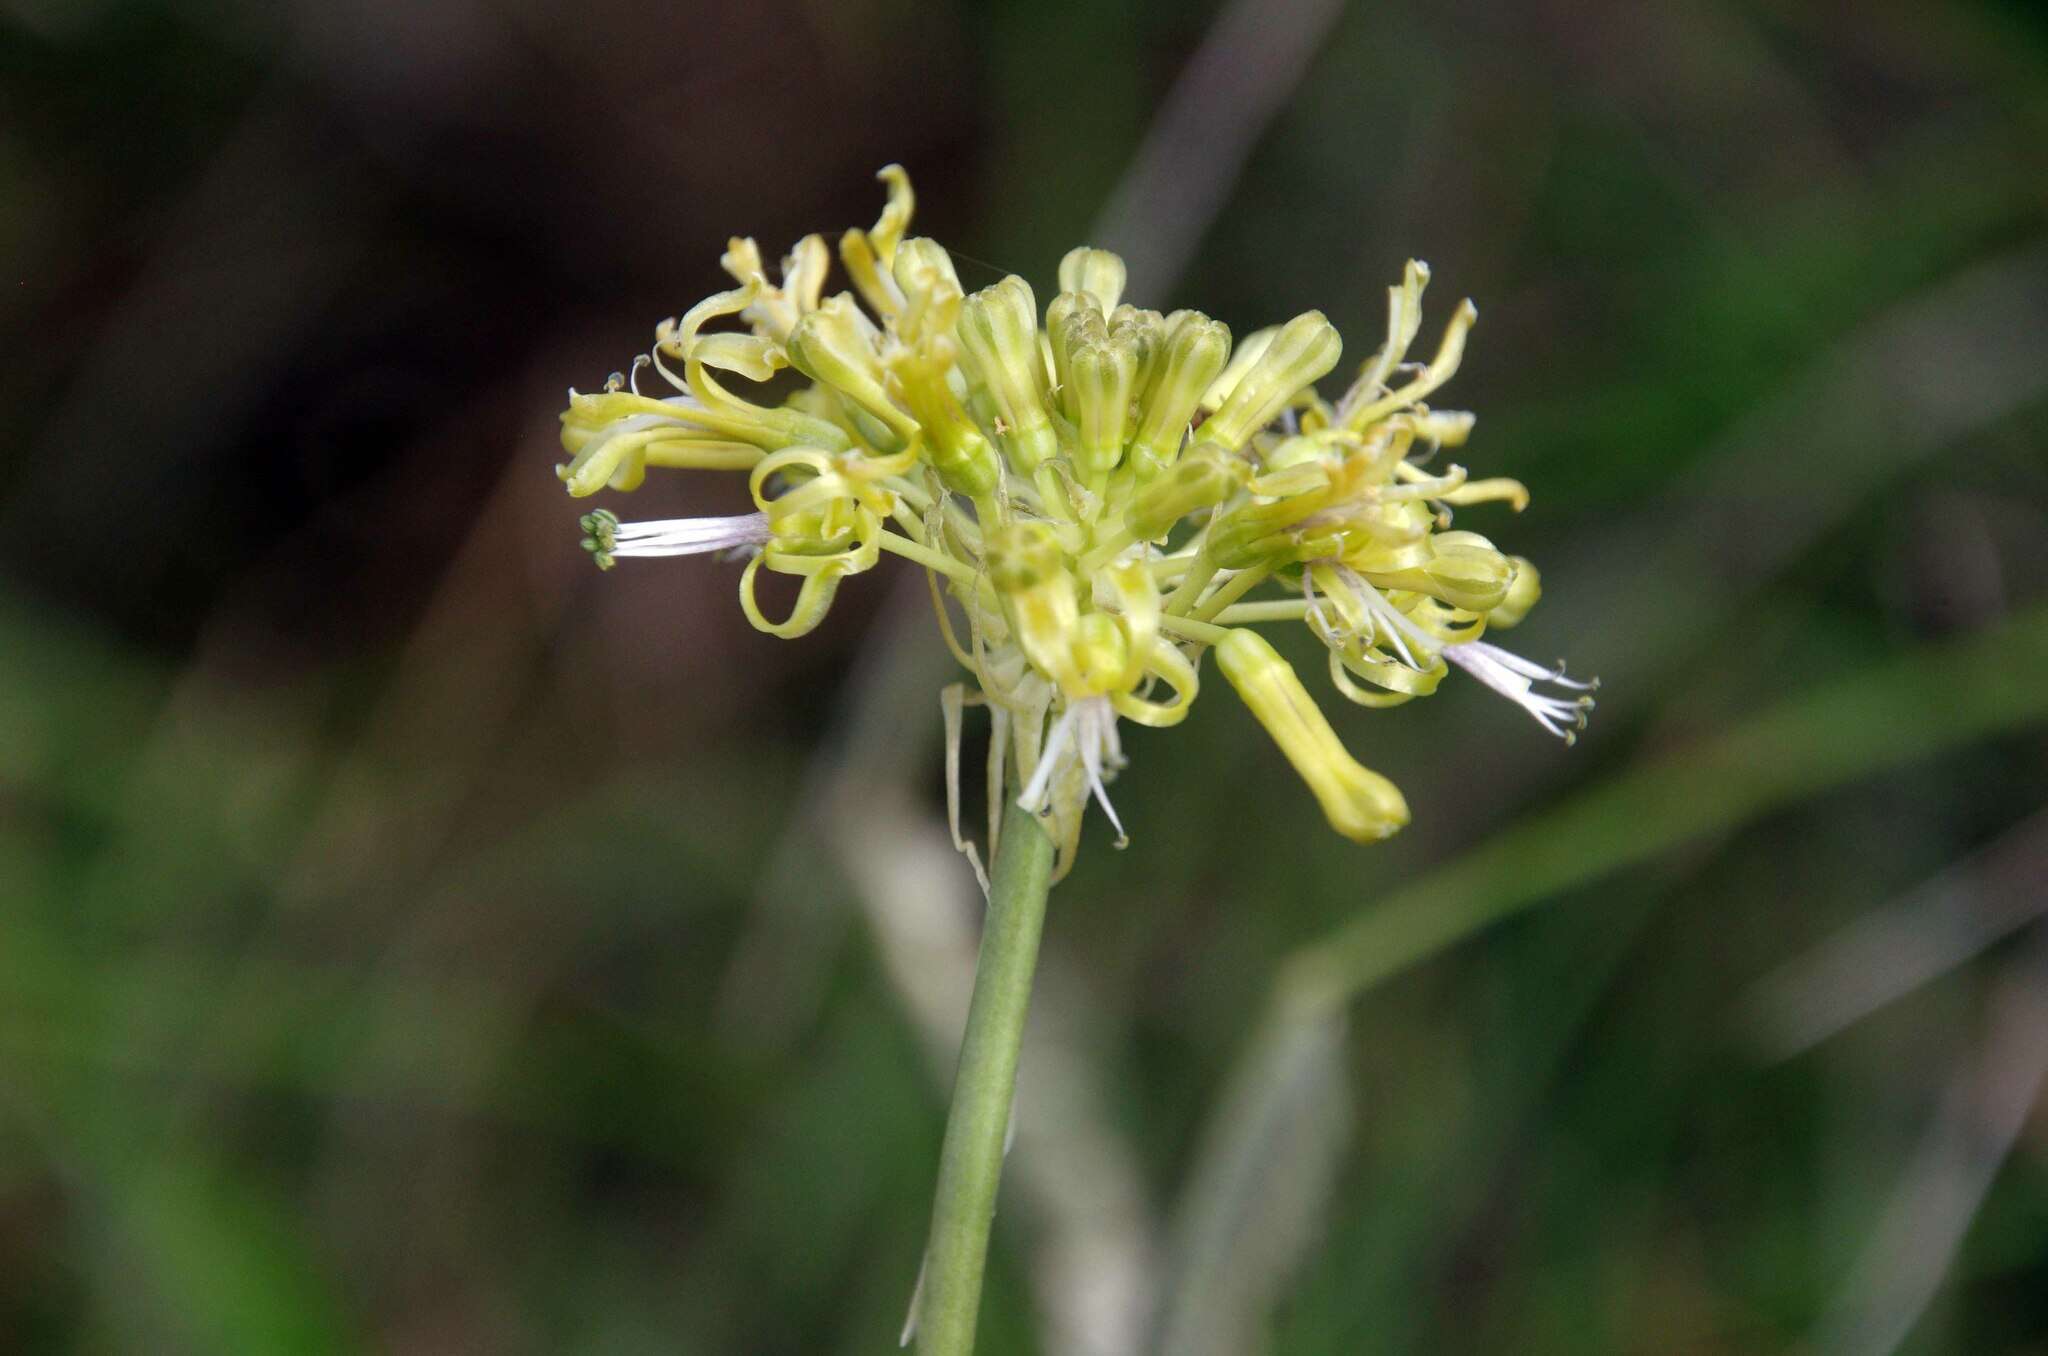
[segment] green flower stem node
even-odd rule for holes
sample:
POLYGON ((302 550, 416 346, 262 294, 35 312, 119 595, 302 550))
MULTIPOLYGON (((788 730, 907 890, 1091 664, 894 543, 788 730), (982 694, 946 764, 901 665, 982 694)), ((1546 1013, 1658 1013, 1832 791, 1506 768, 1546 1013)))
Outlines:
POLYGON ((919 1356, 969 1356, 974 1346, 978 1311, 1023 1035, 1054 860, 1054 846, 1035 816, 1012 805, 1007 812, 995 860, 984 928, 941 1157, 917 1327, 919 1356))

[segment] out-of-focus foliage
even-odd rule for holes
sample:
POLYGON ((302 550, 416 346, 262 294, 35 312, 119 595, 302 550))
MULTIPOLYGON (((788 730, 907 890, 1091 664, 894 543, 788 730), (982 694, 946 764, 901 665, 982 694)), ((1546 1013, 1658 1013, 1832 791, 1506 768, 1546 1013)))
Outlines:
MULTIPOLYGON (((984 1327, 985 1351, 2040 1352, 2048 1342, 2048 1063, 2043 606, 2048 577, 2048 26, 2028 5, 1272 5, 716 6, 9 0, 0 9, 0 395, 14 446, 0 476, 0 1346, 11 1351, 862 1351, 894 1341, 921 1247, 977 898, 942 822, 938 684, 919 581, 846 599, 810 644, 784 647, 745 628, 721 568, 594 574, 550 467, 562 384, 596 385, 655 316, 713 288, 729 234, 775 241, 870 215, 872 167, 899 159, 971 287, 1013 270, 1039 280, 1077 239, 1124 251, 1141 305, 1201 304, 1243 332, 1319 305, 1344 334, 1376 332, 1384 282, 1412 253, 1483 312, 1459 394, 1482 413, 1472 456, 1536 490, 1513 539, 1545 564, 1545 603, 1516 641, 1603 675, 1601 723, 1569 754, 1476 689, 1340 729, 1407 791, 1416 823, 1370 852, 1326 834, 1247 714, 1217 702, 1170 739, 1133 731, 1117 796, 1132 846, 1096 841, 1057 893, 984 1327)), ((641 491, 650 517, 738 510, 710 477, 641 491)))

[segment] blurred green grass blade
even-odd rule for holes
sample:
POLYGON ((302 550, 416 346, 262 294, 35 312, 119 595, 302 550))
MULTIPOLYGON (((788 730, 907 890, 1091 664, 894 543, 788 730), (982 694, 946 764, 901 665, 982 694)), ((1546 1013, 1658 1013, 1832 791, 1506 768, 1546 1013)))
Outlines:
MULTIPOLYGON (((269 1185, 185 1124, 185 1108, 135 1081, 109 1082, 96 1069, 28 1059, 9 1053, 13 1079, 7 1108, 27 1126, 77 1206, 62 1242, 76 1271, 90 1278, 124 1349, 208 1352, 327 1352, 353 1349, 342 1304, 303 1228, 269 1185)), ((52 949, 41 954, 51 968, 47 995, 63 1029, 89 1045, 104 1025, 81 971, 52 949)))
POLYGON ((1159 1356, 1231 1356, 1259 1348, 1259 1336, 1285 1285, 1317 1239, 1334 1195, 1334 1184, 1353 1118, 1347 1074, 1344 1022, 1336 1019, 1309 1023, 1266 1022, 1209 1121, 1175 1225, 1172 1268, 1152 1349, 1159 1356))
POLYGON ((1416 880, 1331 935, 1295 953, 1281 970, 1280 1000, 1313 1012, 1340 1004, 1494 922, 1621 868, 1648 860, 1697 836, 1731 828, 1773 808, 2048 715, 2048 609, 2038 609, 1985 634, 1909 654, 1780 705, 1722 735, 1658 758, 1524 819, 1453 862, 1416 880))
POLYGON ((176 1337, 172 1348, 209 1352, 285 1352, 314 1354, 354 1349, 336 1296, 304 1246, 304 1232, 243 1173, 193 1142, 148 1136, 132 1122, 119 1131, 87 1130, 95 1180, 90 1188, 117 1240, 107 1262, 127 1275, 106 1277, 106 1284, 132 1290, 120 1304, 144 1328, 176 1337), (134 1287, 151 1292, 138 1304, 134 1287))

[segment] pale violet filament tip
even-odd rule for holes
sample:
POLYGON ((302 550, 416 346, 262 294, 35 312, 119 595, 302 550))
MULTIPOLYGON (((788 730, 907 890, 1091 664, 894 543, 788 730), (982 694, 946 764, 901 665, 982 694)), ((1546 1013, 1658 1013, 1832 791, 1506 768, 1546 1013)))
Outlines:
POLYGON ((1597 687, 1597 679, 1581 681, 1568 678, 1560 668, 1545 668, 1494 645, 1478 641, 1444 647, 1444 657, 1525 710, 1548 731, 1568 743, 1575 741, 1577 729, 1583 729, 1595 700, 1589 696, 1559 697, 1539 691, 1536 685, 1545 683, 1583 694, 1597 687))

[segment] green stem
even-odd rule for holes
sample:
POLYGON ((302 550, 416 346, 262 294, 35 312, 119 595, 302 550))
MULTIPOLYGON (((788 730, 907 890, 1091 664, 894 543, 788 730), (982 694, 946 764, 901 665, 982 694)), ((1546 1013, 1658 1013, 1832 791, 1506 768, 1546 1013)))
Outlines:
POLYGON ((1203 590, 1219 568, 1204 548, 1191 562, 1187 573, 1172 594, 1164 601, 1164 611, 1170 615, 1181 615, 1193 606, 1203 590))
POLYGON ((1260 565, 1241 570, 1216 589, 1195 608, 1192 615, 1198 620, 1207 621, 1214 620, 1218 615, 1270 575, 1271 567, 1260 565))
POLYGON ((969 1356, 973 1349, 984 1271, 1031 987, 1038 953, 1054 855, 1053 845, 1033 814, 1010 805, 996 854, 985 923, 942 1152, 918 1320, 917 1349, 921 1356, 969 1356))
POLYGON ((1085 572, 1091 573, 1109 562, 1138 539, 1127 525, 1118 525, 1082 557, 1079 566, 1085 572))
POLYGON ((882 531, 877 538, 879 547, 943 574, 956 581, 972 586, 978 577, 972 567, 941 552, 932 549, 906 537, 882 531))
POLYGON ((1228 635, 1228 627, 1170 614, 1163 614, 1157 619, 1162 630, 1208 645, 1218 645, 1228 635))
POLYGON ((1256 622, 1303 619, 1308 613, 1308 604, 1303 598, 1264 600, 1250 603, 1231 604, 1209 619, 1224 625, 1238 625, 1256 622))

